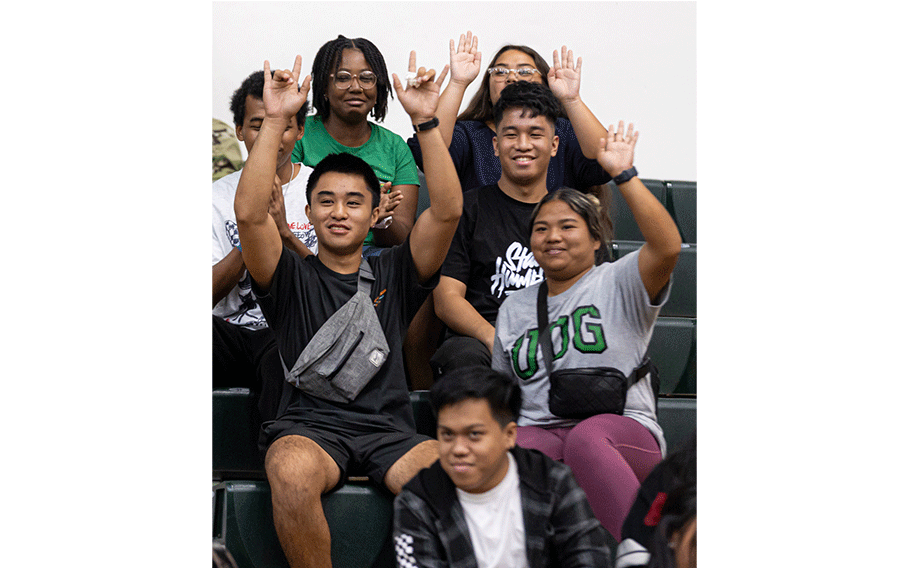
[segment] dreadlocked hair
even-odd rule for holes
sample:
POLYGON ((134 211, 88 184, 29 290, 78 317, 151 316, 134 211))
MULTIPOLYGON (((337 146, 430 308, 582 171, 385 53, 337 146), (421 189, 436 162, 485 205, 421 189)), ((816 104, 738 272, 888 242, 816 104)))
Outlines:
POLYGON ((363 38, 350 39, 340 34, 336 39, 325 43, 316 54, 311 71, 312 81, 313 103, 317 116, 323 120, 327 119, 330 113, 330 109, 326 94, 331 81, 331 77, 340 67, 342 51, 346 49, 354 49, 360 51, 377 77, 376 89, 377 93, 376 103, 371 111, 370 115, 378 122, 382 122, 387 112, 388 98, 393 96, 387 69, 383 56, 373 43, 363 38))

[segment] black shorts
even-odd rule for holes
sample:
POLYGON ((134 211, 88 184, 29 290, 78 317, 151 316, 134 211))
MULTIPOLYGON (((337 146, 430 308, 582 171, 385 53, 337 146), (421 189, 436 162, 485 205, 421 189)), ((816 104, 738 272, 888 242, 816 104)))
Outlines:
POLYGON ((285 417, 263 426, 265 437, 270 440, 269 445, 279 438, 289 435, 297 435, 305 437, 315 442, 333 458, 340 470, 340 481, 331 491, 338 489, 349 476, 367 475, 375 484, 385 487, 384 478, 389 469, 403 456, 415 446, 433 438, 410 431, 364 431, 342 424, 335 424, 324 427, 312 424, 307 424, 285 417))

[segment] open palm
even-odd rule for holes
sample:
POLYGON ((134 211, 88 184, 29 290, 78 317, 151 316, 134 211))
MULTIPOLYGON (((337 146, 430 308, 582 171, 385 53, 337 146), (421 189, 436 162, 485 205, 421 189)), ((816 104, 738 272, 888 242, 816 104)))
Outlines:
POLYGON ((460 37, 457 49, 454 40, 450 40, 450 61, 451 81, 466 85, 472 82, 478 75, 480 71, 481 53, 477 50, 478 44, 478 40, 476 36, 472 36, 472 32, 468 31, 467 35, 463 34, 460 37))
POLYGON ((627 131, 623 134, 624 122, 619 120, 618 127, 615 132, 612 123, 608 129, 607 139, 602 138, 596 158, 601 167, 613 176, 633 166, 634 161, 634 149, 638 139, 639 133, 634 131, 634 125, 629 123, 627 131))
POLYGON ((573 100, 578 98, 580 93, 580 72, 582 61, 579 56, 577 63, 573 62, 573 54, 571 50, 567 50, 567 46, 562 46, 561 55, 555 49, 553 53, 553 65, 550 69, 547 79, 548 85, 556 97, 561 101, 573 100))

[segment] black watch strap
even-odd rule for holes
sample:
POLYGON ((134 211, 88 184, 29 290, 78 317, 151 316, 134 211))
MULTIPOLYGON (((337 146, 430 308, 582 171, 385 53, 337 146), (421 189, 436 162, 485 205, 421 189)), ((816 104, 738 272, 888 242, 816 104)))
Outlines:
POLYGON ((438 126, 439 124, 439 118, 435 117, 429 121, 419 124, 413 126, 415 132, 420 132, 424 131, 429 130, 438 126))
POLYGON ((623 184, 639 174, 634 166, 630 168, 625 170, 618 175, 612 179, 616 185, 623 184))

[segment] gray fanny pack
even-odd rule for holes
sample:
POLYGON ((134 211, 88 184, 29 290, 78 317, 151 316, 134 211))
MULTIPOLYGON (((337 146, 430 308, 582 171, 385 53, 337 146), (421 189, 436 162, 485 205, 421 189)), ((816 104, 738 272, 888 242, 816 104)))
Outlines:
POLYGON ((309 395, 334 402, 346 403, 354 400, 385 362, 390 351, 387 341, 369 294, 374 277, 367 261, 363 258, 358 276, 358 288, 354 296, 330 317, 319 329, 304 349, 296 362, 289 371, 282 360, 287 381, 309 395))

